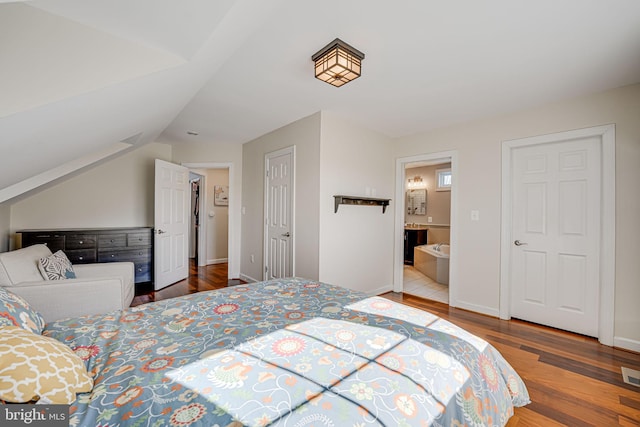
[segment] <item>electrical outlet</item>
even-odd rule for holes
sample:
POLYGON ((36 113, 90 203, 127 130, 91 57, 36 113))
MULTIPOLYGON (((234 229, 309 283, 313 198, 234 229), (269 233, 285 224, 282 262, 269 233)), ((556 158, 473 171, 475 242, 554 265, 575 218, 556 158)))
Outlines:
POLYGON ((432 218, 430 215, 427 219, 428 224, 429 223, 432 223, 432 218))

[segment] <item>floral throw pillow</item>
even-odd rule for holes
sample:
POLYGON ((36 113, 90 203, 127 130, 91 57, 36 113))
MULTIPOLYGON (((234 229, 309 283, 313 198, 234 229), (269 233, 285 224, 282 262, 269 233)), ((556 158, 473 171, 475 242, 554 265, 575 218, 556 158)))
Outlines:
POLYGON ((8 291, 4 287, 0 287, 0 326, 7 325, 19 327, 36 334, 41 334, 45 325, 45 321, 42 316, 27 303, 23 298, 8 291))
POLYGON ((39 269, 43 277, 47 280, 58 280, 76 278, 76 276, 71 263, 62 250, 60 250, 49 256, 39 259, 39 269))

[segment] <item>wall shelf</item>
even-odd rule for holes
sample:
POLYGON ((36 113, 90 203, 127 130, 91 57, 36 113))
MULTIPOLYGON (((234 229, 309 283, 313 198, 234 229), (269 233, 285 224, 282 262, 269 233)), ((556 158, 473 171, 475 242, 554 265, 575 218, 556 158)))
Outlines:
POLYGON ((340 204, 350 205, 371 206, 382 206, 382 213, 384 214, 389 203, 391 199, 373 198, 354 196, 338 195, 334 195, 335 202, 334 209, 334 213, 337 213, 340 204))

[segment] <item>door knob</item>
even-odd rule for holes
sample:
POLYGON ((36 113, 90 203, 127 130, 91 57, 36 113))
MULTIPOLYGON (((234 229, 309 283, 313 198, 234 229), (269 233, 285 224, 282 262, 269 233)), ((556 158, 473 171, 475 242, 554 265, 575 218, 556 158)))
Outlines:
POLYGON ((514 243, 517 246, 527 245, 527 243, 519 241, 520 240, 515 240, 514 243))
POLYGON ((158 229, 157 232, 158 234, 162 234, 166 232, 160 229, 158 229))
POLYGON ((290 233, 288 231, 287 233, 281 234, 281 236, 286 237, 290 237, 290 233))

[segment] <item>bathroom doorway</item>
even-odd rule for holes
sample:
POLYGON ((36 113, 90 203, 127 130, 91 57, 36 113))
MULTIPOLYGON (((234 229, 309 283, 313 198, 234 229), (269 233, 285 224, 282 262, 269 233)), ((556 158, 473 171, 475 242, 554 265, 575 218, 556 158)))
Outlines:
POLYGON ((456 264, 451 262, 454 258, 455 222, 455 179, 456 173, 455 152, 447 152, 421 155, 398 159, 396 179, 396 220, 396 272, 394 276, 394 291, 410 294, 447 304, 451 303, 456 274, 452 271, 456 264))

